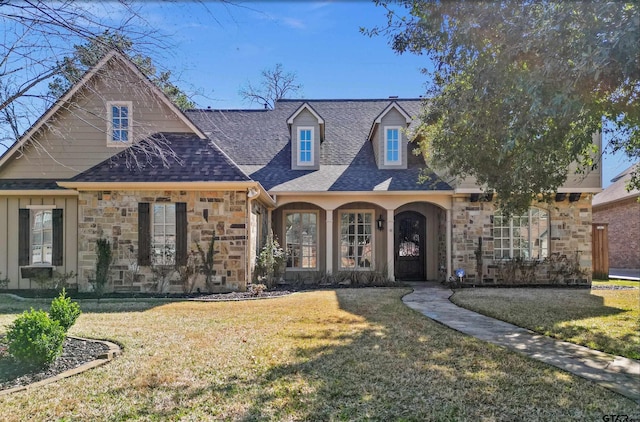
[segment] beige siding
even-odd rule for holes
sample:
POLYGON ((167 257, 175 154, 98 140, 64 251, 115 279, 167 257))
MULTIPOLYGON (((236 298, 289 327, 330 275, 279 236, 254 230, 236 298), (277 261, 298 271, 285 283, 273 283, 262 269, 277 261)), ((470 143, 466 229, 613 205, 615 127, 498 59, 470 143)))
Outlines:
MULTIPOLYGON (((39 287, 27 279, 22 279, 20 275, 18 242, 19 214, 19 208, 26 208, 30 205, 53 205, 57 208, 63 209, 63 249, 63 265, 55 268, 60 273, 72 272, 77 273, 77 199, 73 197, 4 197, 0 196, 0 266, 1 278, 8 277, 10 280, 9 289, 25 289, 39 287)), ((68 282, 75 284, 75 278, 68 282)))
POLYGON ((7 277, 8 271, 8 249, 9 245, 8 228, 8 198, 4 197, 0 197, 0 279, 7 277))
POLYGON ((406 126, 406 119, 401 113, 394 108, 393 108, 382 117, 377 136, 378 138, 378 144, 373 146, 377 149, 376 155, 378 158, 378 167, 381 169, 396 169, 398 168, 407 169, 407 145, 408 147, 407 137, 405 132, 406 126), (391 126, 395 126, 400 128, 400 152, 402 156, 401 164, 397 165, 385 165, 385 127, 389 127, 391 126))
POLYGON ((63 108, 51 118, 34 137, 34 141, 6 163, 0 171, 0 178, 67 178, 72 177, 120 151, 121 147, 107 147, 107 126, 108 122, 106 105, 108 101, 132 101, 132 131, 134 139, 138 140, 156 132, 191 132, 188 126, 165 104, 137 79, 131 70, 120 65, 110 65, 75 95, 73 102, 69 107, 63 108))
POLYGON ((315 170, 319 169, 320 155, 320 128, 318 120, 309 110, 305 109, 295 117, 292 125, 291 142, 292 142, 291 149, 292 153, 291 162, 291 168, 299 170, 315 170), (313 146, 314 150, 313 165, 298 166, 297 161, 299 152, 298 133, 298 127, 313 127, 314 133, 314 142, 313 146))

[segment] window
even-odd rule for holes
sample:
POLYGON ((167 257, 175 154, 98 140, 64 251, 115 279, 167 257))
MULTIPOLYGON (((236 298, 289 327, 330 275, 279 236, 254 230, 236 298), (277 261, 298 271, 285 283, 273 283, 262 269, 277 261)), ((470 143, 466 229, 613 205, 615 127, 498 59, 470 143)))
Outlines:
POLYGON ((343 269, 357 269, 372 268, 373 262, 373 240, 372 231, 374 218, 373 220, 373 211, 349 211, 341 213, 340 220, 340 267, 343 269))
POLYGON ((313 136, 314 134, 314 129, 311 127, 302 127, 298 129, 298 145, 299 149, 298 156, 298 165, 313 165, 314 156, 313 152, 314 146, 313 136))
POLYGON ((287 265, 288 268, 308 269, 313 269, 317 268, 317 214, 314 212, 289 212, 285 214, 285 230, 287 265))
POLYGON ((154 264, 159 265, 186 265, 187 261, 188 228, 186 203, 182 202, 170 203, 156 203, 140 202, 138 206, 138 264, 145 266, 154 264))
POLYGON ((152 263, 159 265, 171 265, 175 264, 176 246, 176 211, 175 204, 153 204, 152 237, 152 263))
POLYGON ((46 210, 33 210, 31 213, 31 264, 52 264, 53 233, 52 232, 52 209, 46 210))
POLYGON ((400 164, 402 160, 400 144, 400 127, 385 127, 385 164, 400 164))
POLYGON ((522 258, 525 259, 539 259, 547 257, 549 253, 549 220, 548 213, 542 209, 532 208, 524 215, 520 216, 516 216, 509 220, 502 216, 494 216, 493 234, 494 240, 494 255, 496 259, 522 258))
POLYGON ((108 144, 113 145, 121 145, 130 143, 131 139, 131 114, 132 102, 109 102, 107 106, 108 112, 109 131, 108 132, 108 144))
POLYGON ((63 210, 54 208, 56 206, 34 205, 27 208, 19 210, 18 245, 19 254, 18 255, 19 266, 38 265, 45 265, 54 266, 63 265, 63 210))

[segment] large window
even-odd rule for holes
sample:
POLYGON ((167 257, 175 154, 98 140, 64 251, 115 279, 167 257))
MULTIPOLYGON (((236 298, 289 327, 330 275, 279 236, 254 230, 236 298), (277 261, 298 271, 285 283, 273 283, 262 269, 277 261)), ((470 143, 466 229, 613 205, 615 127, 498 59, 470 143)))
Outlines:
POLYGON ((152 239, 152 263, 159 265, 171 265, 175 264, 176 250, 176 211, 175 204, 171 203, 167 204, 153 204, 152 239))
POLYGON ((494 242, 494 255, 496 259, 522 258, 525 259, 541 259, 549 256, 549 217, 546 211, 536 208, 531 208, 528 213, 520 216, 515 216, 509 220, 502 216, 498 215, 494 216, 493 232, 494 242))
POLYGON ((298 129, 298 145, 299 149, 298 160, 298 165, 312 165, 314 157, 313 156, 313 137, 314 129, 310 127, 302 127, 298 129))
POLYGON ((52 209, 47 209, 45 210, 31 210, 31 264, 52 264, 53 244, 52 209))
POLYGON ((23 266, 35 265, 56 266, 63 265, 64 244, 63 233, 63 210, 52 205, 29 205, 28 208, 19 209, 18 232, 18 265, 23 266))
POLYGON ((285 214, 285 231, 287 262, 286 264, 288 268, 308 269, 313 269, 317 268, 317 214, 313 212, 289 212, 285 214))
POLYGON ((400 147, 401 143, 400 128, 398 127, 385 127, 385 164, 399 164, 402 160, 400 147))
POLYGON ((109 102, 107 107, 108 111, 109 130, 108 133, 108 144, 115 145, 131 143, 131 102, 109 102))
POLYGON ((373 211, 347 211, 340 214, 340 268, 345 269, 372 268, 373 264, 373 211))

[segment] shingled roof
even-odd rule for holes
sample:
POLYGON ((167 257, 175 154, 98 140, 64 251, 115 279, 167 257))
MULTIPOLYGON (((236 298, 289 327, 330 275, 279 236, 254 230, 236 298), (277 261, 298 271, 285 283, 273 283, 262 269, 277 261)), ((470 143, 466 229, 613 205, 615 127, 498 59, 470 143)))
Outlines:
POLYGON ((56 180, 50 179, 0 179, 0 190, 48 190, 65 189, 57 186, 56 180))
POLYGON ((237 163, 240 168, 253 179, 261 183, 267 190, 275 192, 354 191, 417 191, 452 190, 450 186, 431 173, 431 183, 418 184, 418 175, 425 164, 419 157, 409 155, 409 168, 405 170, 379 170, 375 161, 372 145, 368 138, 372 123, 393 101, 412 117, 419 117, 422 99, 375 99, 370 100, 279 100, 273 110, 190 110, 185 113, 199 128, 237 163), (292 170, 290 134, 287 119, 306 102, 325 120, 325 135, 320 147, 320 170, 292 170))
MULTIPOLYGON (((130 147, 69 180, 75 182, 160 182, 239 181, 247 181, 251 180, 233 161, 208 139, 203 140, 194 134, 170 133, 154 134, 152 138, 160 138, 174 151, 180 162, 171 158, 166 166, 157 155, 152 155, 147 158, 140 147, 136 146, 130 147), (137 164, 132 163, 134 155, 137 159, 137 164)), ((142 144, 150 142, 143 139, 142 144)))

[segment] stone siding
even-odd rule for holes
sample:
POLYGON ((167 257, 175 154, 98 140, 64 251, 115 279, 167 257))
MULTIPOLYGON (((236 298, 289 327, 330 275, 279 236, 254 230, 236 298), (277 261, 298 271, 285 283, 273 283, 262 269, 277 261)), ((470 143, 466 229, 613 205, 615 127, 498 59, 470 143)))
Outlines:
MULTIPOLYGON (((151 268, 147 266, 137 267, 138 237, 138 203, 183 202, 187 203, 187 251, 195 251, 197 242, 206 251, 209 242, 215 232, 215 247, 214 264, 216 289, 220 291, 244 290, 246 286, 246 251, 247 245, 246 222, 246 192, 240 191, 201 192, 191 191, 103 191, 99 192, 79 192, 78 210, 79 286, 80 290, 91 290, 88 280, 95 274, 96 254, 96 240, 102 237, 110 241, 113 252, 114 261, 111 267, 109 290, 130 292, 135 291, 147 292, 159 290, 151 268)), ((169 276, 170 282, 162 290, 173 292, 183 292, 176 272, 169 276)), ((197 286, 204 290, 204 283, 197 286)))
POLYGON ((637 197, 597 207, 593 213, 593 222, 599 224, 607 222, 608 226, 609 268, 636 269, 640 268, 640 204, 637 197))
MULTIPOLYGON (((494 256, 493 220, 496 209, 494 202, 470 202, 469 197, 456 197, 453 204, 452 215, 452 259, 453 271, 460 268, 466 272, 466 281, 479 283, 486 279, 496 279, 497 263, 494 256), (481 265, 479 267, 477 258, 479 239, 482 238, 481 265)), ((541 203, 534 205, 549 212, 549 254, 554 256, 550 259, 563 259, 565 263, 574 262, 584 274, 583 278, 591 282, 591 223, 592 219, 591 194, 582 194, 580 200, 572 202, 567 199, 550 203, 541 203)), ((534 284, 554 283, 549 274, 549 262, 537 266, 534 284)), ((518 283, 523 280, 504 280, 509 284, 518 283)))

